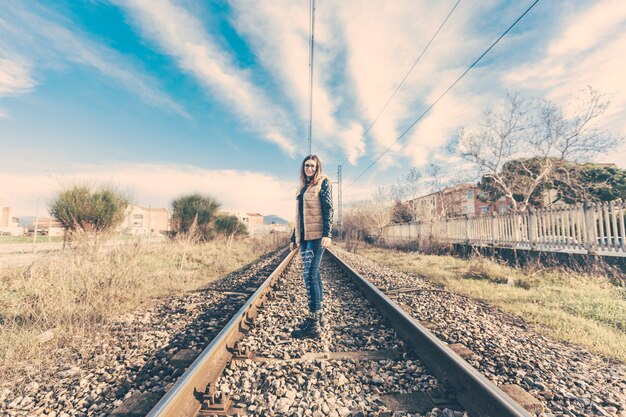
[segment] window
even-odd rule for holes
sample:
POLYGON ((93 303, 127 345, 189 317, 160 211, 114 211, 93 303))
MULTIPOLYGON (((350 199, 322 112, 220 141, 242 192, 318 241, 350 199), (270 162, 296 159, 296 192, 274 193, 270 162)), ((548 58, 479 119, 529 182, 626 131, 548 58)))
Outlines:
POLYGON ((139 220, 144 218, 143 214, 133 214, 132 218, 139 220))
POLYGON ((468 200, 472 201, 474 198, 474 190, 468 190, 467 195, 468 200))
POLYGON ((479 208, 480 214, 489 214, 490 212, 490 207, 488 206, 480 206, 479 208))

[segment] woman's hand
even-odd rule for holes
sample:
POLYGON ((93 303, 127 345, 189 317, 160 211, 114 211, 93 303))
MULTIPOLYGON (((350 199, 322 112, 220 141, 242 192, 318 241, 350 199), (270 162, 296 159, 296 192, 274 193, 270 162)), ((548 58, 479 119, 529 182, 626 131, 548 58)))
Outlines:
POLYGON ((321 241, 321 245, 323 249, 325 249, 330 248, 331 244, 332 244, 331 239, 332 238, 324 237, 323 237, 321 241))
POLYGON ((290 242, 290 251, 294 251, 296 247, 296 244, 294 242, 290 242))

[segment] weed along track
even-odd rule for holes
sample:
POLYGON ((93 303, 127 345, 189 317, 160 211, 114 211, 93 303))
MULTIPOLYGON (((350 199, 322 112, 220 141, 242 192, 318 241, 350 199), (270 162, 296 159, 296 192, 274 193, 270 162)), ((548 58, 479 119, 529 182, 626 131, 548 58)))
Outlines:
POLYGON ((288 255, 272 275, 256 289, 251 297, 151 412, 149 416, 231 416, 236 415, 271 416, 275 415, 302 416, 468 416, 530 416, 523 408, 393 303, 381 292, 329 251, 322 262, 322 274, 324 282, 324 319, 322 337, 318 339, 293 339, 290 334, 308 311, 299 258, 295 253, 288 255))

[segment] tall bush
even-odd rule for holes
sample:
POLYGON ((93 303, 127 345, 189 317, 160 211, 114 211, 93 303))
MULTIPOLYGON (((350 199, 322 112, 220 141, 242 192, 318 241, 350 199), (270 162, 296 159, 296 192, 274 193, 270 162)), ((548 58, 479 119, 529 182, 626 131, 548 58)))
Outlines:
POLYGON ((49 202, 49 210, 52 216, 61 223, 66 231, 75 232, 81 231, 99 233, 111 230, 123 221, 125 210, 130 202, 128 196, 110 187, 104 187, 94 190, 84 185, 79 185, 61 191, 49 202))
POLYGON ((215 229, 216 233, 229 237, 244 236, 248 234, 246 225, 242 223, 238 220, 236 216, 232 215, 221 215, 216 217, 215 222, 215 229))
POLYGON ((204 195, 197 193, 180 197, 172 202, 172 229, 174 236, 185 235, 191 235, 205 241, 212 239, 213 235, 213 221, 217 212, 221 205, 215 197, 208 195, 204 195))

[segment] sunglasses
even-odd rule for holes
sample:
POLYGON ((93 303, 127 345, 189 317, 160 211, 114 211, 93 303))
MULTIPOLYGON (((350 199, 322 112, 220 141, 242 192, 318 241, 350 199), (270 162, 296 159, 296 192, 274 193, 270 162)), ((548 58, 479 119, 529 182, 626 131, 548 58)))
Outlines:
POLYGON ((316 168, 316 164, 305 164, 304 167, 307 168, 316 168))

